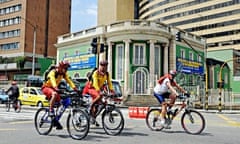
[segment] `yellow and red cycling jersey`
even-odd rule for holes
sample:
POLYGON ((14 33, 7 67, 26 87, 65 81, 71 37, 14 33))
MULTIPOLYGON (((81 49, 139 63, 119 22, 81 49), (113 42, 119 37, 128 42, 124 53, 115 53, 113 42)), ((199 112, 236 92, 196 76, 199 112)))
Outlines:
POLYGON ((56 88, 58 86, 62 79, 65 79, 67 83, 68 83, 70 87, 74 89, 75 87, 75 85, 69 77, 68 73, 67 72, 63 75, 57 74, 56 70, 51 70, 48 75, 48 77, 47 75, 48 79, 43 85, 43 87, 49 87, 56 88))
POLYGON ((92 78, 91 86, 94 87, 95 90, 98 91, 103 87, 105 81, 107 80, 108 85, 110 90, 113 90, 113 88, 110 76, 109 77, 109 73, 107 74, 101 75, 97 70, 93 73, 92 78))

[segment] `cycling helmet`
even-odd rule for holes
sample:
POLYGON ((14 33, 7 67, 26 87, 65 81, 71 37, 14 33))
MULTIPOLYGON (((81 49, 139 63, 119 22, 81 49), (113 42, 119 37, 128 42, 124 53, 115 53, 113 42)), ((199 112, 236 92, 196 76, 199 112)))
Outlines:
POLYGON ((177 75, 177 71, 175 70, 170 70, 170 74, 173 76, 176 76, 177 75))
POLYGON ((16 81, 11 81, 13 82, 10 84, 15 85, 18 83, 16 81))
POLYGON ((70 67, 70 63, 67 61, 60 61, 59 64, 60 69, 61 68, 65 68, 66 69, 70 67))

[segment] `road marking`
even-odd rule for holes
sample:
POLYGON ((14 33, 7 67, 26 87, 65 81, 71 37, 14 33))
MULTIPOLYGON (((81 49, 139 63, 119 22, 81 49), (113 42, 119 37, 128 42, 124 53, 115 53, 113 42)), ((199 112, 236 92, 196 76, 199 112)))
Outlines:
POLYGON ((10 124, 24 124, 33 123, 32 119, 31 121, 20 121, 14 122, 10 122, 10 124))
POLYGON ((15 131, 16 129, 5 128, 1 128, 0 131, 15 131))
POLYGON ((221 114, 217 114, 217 116, 218 116, 226 121, 228 121, 226 122, 233 126, 237 126, 240 127, 240 122, 238 122, 234 121, 227 117, 221 114))

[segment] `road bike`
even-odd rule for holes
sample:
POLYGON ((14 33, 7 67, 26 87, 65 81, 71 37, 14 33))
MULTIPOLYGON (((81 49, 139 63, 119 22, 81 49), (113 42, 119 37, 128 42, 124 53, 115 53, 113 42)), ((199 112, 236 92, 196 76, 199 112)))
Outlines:
POLYGON ((11 107, 12 105, 12 107, 16 113, 19 113, 21 110, 21 102, 17 99, 16 101, 15 98, 9 98, 8 96, 6 103, 5 102, 6 106, 6 111, 9 112, 11 107))
POLYGON ((43 107, 39 109, 38 110, 35 115, 34 121, 37 132, 41 135, 48 135, 51 131, 54 125, 54 122, 59 121, 61 118, 66 109, 69 108, 69 112, 67 118, 66 124, 69 135, 74 139, 80 140, 86 137, 89 131, 89 127, 90 127, 89 123, 88 114, 87 114, 82 106, 84 105, 84 101, 82 99, 81 95, 74 91, 70 91, 64 90, 60 92, 61 99, 60 103, 55 103, 54 110, 55 116, 49 116, 49 108, 43 107))
POLYGON ((182 112, 181 121, 181 125, 183 129, 184 129, 186 133, 192 134, 194 135, 199 134, 204 130, 205 126, 205 120, 202 114, 199 112, 189 107, 190 103, 189 100, 189 96, 183 94, 177 97, 180 99, 180 104, 174 104, 172 108, 168 108, 167 113, 165 117, 165 125, 161 124, 160 116, 161 114, 161 107, 151 107, 146 116, 146 123, 149 128, 154 131, 160 131, 165 128, 169 128, 172 123, 172 122, 176 117, 176 116, 182 112))
MULTIPOLYGON (((109 89, 107 84, 105 82, 104 86, 104 89, 101 90, 102 99, 94 105, 96 112, 96 117, 101 114, 101 116, 102 126, 106 134, 111 135, 119 135, 122 131, 124 127, 124 118, 122 112, 117 108, 115 104, 121 100, 119 99, 114 97, 114 95, 112 95, 109 89)), ((91 114, 90 106, 89 104, 86 108, 89 116, 89 119, 94 119, 91 114)), ((85 96, 87 100, 90 96, 88 95, 85 95, 85 96)))

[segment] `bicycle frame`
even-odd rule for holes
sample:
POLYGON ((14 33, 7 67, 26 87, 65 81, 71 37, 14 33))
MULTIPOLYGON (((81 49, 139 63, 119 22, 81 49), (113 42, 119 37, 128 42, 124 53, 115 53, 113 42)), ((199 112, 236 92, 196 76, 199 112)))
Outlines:
POLYGON ((55 113, 57 114, 55 116, 54 119, 55 120, 59 121, 61 118, 67 107, 68 108, 70 106, 71 102, 71 98, 69 97, 63 99, 61 99, 60 104, 60 106, 57 102, 55 105, 57 108, 55 113))

